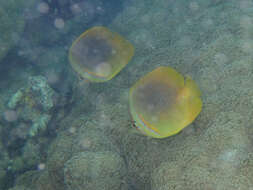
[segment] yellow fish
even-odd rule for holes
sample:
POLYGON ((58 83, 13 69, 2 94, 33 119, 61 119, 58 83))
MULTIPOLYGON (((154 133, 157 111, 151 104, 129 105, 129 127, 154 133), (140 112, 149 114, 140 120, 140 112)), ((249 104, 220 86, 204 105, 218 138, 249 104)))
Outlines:
POLYGON ((73 43, 69 51, 69 57, 70 63, 73 69, 82 77, 92 82, 103 82, 111 79, 124 67, 131 59, 134 54, 134 47, 126 40, 118 34, 111 31, 104 27, 96 26, 86 31, 77 38, 73 43))
POLYGON ((130 112, 137 128, 145 135, 156 138, 164 138, 176 134, 188 125, 193 122, 200 112, 202 108, 201 93, 194 81, 189 77, 185 78, 175 70, 169 67, 158 67, 158 68, 147 74, 134 84, 130 89, 129 99, 130 105, 130 112))

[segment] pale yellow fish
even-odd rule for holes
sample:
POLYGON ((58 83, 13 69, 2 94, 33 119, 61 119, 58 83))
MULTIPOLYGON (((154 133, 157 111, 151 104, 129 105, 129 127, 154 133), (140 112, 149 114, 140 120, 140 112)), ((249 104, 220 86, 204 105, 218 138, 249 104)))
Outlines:
POLYGON ((137 127, 143 134, 156 138, 164 138, 176 134, 188 125, 193 122, 200 112, 202 108, 201 93, 195 82, 189 77, 185 78, 175 70, 169 67, 159 67, 143 77, 132 86, 130 90, 129 100, 130 104, 130 112, 137 127))
POLYGON ((113 32, 106 28, 100 26, 96 26, 86 31, 77 38, 73 43, 69 51, 69 60, 72 67, 81 77, 88 80, 92 82, 103 82, 107 81, 111 79, 118 73, 122 70, 131 59, 134 54, 134 48, 130 43, 117 33, 113 32))

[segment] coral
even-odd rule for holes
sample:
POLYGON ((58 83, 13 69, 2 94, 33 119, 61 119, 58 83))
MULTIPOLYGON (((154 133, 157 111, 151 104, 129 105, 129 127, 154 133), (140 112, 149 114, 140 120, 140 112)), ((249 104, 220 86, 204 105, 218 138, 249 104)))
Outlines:
POLYGON ((60 189, 59 190, 64 188, 64 184, 63 183, 64 179, 63 170, 65 162, 66 162, 71 158, 72 154, 73 141, 73 137, 68 135, 67 133, 59 133, 58 136, 50 146, 48 152, 49 157, 46 164, 48 169, 49 181, 54 184, 54 189, 56 190, 60 189))
POLYGON ((73 147, 73 151, 75 152, 86 151, 94 151, 94 152, 106 150, 115 151, 116 149, 116 147, 106 135, 105 137, 105 134, 99 130, 95 128, 95 123, 94 125, 91 121, 87 121, 85 125, 79 128, 78 131, 77 135, 73 142, 76 145, 73 147))
POLYGON ((102 190, 126 190, 126 185, 124 185, 124 179, 126 175, 126 169, 125 164, 123 160, 119 155, 115 153, 110 151, 100 152, 92 152, 86 151, 88 152, 82 152, 72 157, 69 161, 65 163, 64 172, 64 180, 68 190, 73 190, 71 189, 80 190, 84 189, 95 190, 99 189, 102 190))
POLYGON ((35 77, 29 77, 28 82, 28 87, 30 90, 31 95, 35 95, 32 97, 35 98, 36 104, 37 104, 41 105, 44 110, 42 111, 50 111, 50 110, 54 105, 54 101, 53 99, 55 95, 55 93, 52 89, 48 84, 46 78, 42 76, 37 76, 35 77))
POLYGON ((50 121, 51 117, 51 115, 45 114, 41 114, 41 116, 35 120, 33 120, 33 123, 29 130, 29 136, 31 136, 31 137, 36 135, 36 133, 37 135, 39 131, 41 132, 46 130, 48 122, 50 121))
POLYGON ((56 105, 57 95, 55 91, 49 86, 45 77, 41 76, 32 76, 34 77, 29 77, 28 81, 27 86, 21 88, 12 96, 8 102, 7 106, 12 109, 15 109, 19 118, 27 123, 31 122, 32 123, 27 134, 32 137, 36 135, 40 132, 42 132, 46 130, 49 120, 50 122, 52 108, 56 105))
POLYGON ((39 190, 58 190, 55 186, 54 180, 53 183, 51 178, 50 180, 50 177, 48 173, 48 171, 42 171, 41 175, 39 177, 34 184, 37 187, 34 189, 39 190))
POLYGON ((248 171, 253 169, 253 166, 251 162, 253 156, 249 149, 251 145, 249 138, 247 138, 246 129, 244 125, 245 117, 235 112, 222 112, 216 119, 211 122, 209 127, 199 140, 201 142, 198 146, 194 145, 190 148, 184 149, 182 153, 178 155, 178 159, 170 162, 164 162, 152 172, 152 189, 159 190, 168 190, 172 189, 181 190, 185 190, 185 187, 198 190, 207 189, 228 189, 235 190, 239 189, 246 190, 253 186, 252 177, 253 173, 248 171), (184 155, 184 157, 180 157, 180 155, 184 155))
POLYGON ((11 109, 15 109, 20 101, 21 101, 24 95, 23 89, 18 90, 14 95, 13 95, 9 101, 7 106, 11 109))
MULTIPOLYGON (((97 130, 92 122, 84 122, 80 119, 75 121, 69 128, 68 130, 63 132, 59 133, 57 138, 51 145, 48 152, 49 157, 47 162, 48 170, 48 174, 51 180, 54 184, 56 189, 62 189, 64 186, 63 182, 64 180, 64 166, 68 160, 72 159, 72 156, 80 153, 81 152, 88 152, 86 151, 99 152, 108 151, 115 152, 116 147, 112 143, 101 131, 97 130)), ((66 124, 67 119, 73 119, 70 114, 68 118, 62 121, 62 125, 66 124)))

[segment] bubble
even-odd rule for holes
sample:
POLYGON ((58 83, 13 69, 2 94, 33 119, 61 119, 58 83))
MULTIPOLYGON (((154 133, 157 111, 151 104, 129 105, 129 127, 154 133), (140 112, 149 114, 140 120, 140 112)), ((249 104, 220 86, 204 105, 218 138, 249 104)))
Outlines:
POLYGON ((95 73, 99 74, 97 75, 105 76, 105 77, 110 75, 112 71, 112 69, 111 65, 105 62, 100 63, 97 67, 96 65, 95 72, 95 73))
POLYGON ((102 11, 103 10, 102 7, 99 6, 95 8, 99 11, 102 11))
POLYGON ((242 50, 246 53, 251 53, 253 48, 253 43, 249 40, 250 41, 246 41, 242 42, 241 46, 242 50))
POLYGON ((253 6, 253 5, 252 1, 248 0, 242 0, 244 1, 239 1, 239 5, 241 9, 246 10, 244 9, 248 9, 253 6))
POLYGON ((183 133, 187 136, 189 136, 190 134, 190 136, 194 134, 194 132, 195 132, 193 127, 187 127, 183 129, 183 133))
POLYGON ((139 10, 139 9, 134 6, 129 6, 127 9, 128 14, 131 16, 136 16, 138 14, 139 10))
POLYGON ((40 163, 37 167, 38 170, 44 170, 46 166, 44 163, 40 163))
POLYGON ((230 151, 226 151, 222 153, 219 157, 219 159, 229 162, 234 162, 237 156, 238 151, 236 150, 228 150, 230 151))
POLYGON ((154 105, 150 104, 147 105, 147 109, 150 113, 151 112, 154 110, 154 105))
POLYGON ((46 73, 47 82, 50 84, 56 84, 59 80, 59 76, 53 71, 46 73))
POLYGON ((219 64, 223 64, 227 63, 228 59, 228 58, 225 54, 221 53, 217 53, 214 57, 214 59, 215 63, 219 64))
POLYGON ((188 18, 186 20, 186 24, 188 25, 192 25, 192 20, 188 18))
POLYGON ((70 9, 72 13, 76 15, 81 13, 82 11, 81 6, 80 8, 79 4, 76 3, 76 4, 71 5, 70 9))
MULTIPOLYGON (((111 122, 110 116, 105 114, 105 112, 103 111, 99 111, 102 112, 98 115, 99 121, 98 119, 99 123, 99 126, 103 128, 109 126, 110 126, 111 122)), ((99 105, 102 110, 104 105, 104 104, 101 104, 99 105)), ((120 105, 119 106, 120 108, 120 105)))
POLYGON ((21 50, 18 51, 18 56, 22 56, 26 54, 25 51, 21 50))
POLYGON ((12 110, 8 110, 4 112, 4 119, 9 122, 13 122, 16 121, 18 117, 16 111, 12 110))
POLYGON ((5 45, 2 45, 2 47, 0 47, 1 50, 5 51, 7 48, 5 45))
POLYGON ((19 41, 20 37, 18 33, 14 32, 10 34, 12 35, 11 36, 12 40, 16 42, 19 41))
POLYGON ((114 49, 113 48, 111 54, 114 55, 116 55, 117 51, 114 49))
POLYGON ((63 29, 65 24, 64 20, 61 18, 56 18, 54 22, 55 27, 58 29, 63 29))
POLYGON ((87 90, 89 86, 90 82, 88 80, 82 79, 84 80, 79 80, 78 82, 78 86, 81 94, 85 95, 87 92, 87 90))
POLYGON ((120 98, 121 98, 122 102, 128 102, 129 98, 129 95, 128 90, 124 89, 126 90, 122 90, 120 98))
POLYGON ((192 2, 189 4, 189 8, 193 11, 197 11, 199 8, 199 6, 197 2, 192 2))
POLYGON ((82 148, 87 149, 91 147, 92 145, 92 144, 91 140, 87 138, 87 139, 82 140, 81 143, 82 148))
POLYGON ((70 6, 70 8, 71 12, 75 15, 81 15, 83 16, 82 23, 87 23, 91 21, 94 17, 96 12, 95 8, 92 4, 87 1, 84 2, 76 3, 70 6))
POLYGON ((155 123, 156 122, 158 121, 158 117, 156 116, 152 116, 151 119, 151 121, 155 123))
POLYGON ((105 103, 105 96, 103 94, 99 94, 96 98, 96 103, 97 105, 101 105, 105 103))
POLYGON ((209 18, 210 19, 207 19, 203 20, 202 25, 203 27, 207 29, 211 27, 212 25, 213 27, 213 20, 209 18))
POLYGON ((178 42, 178 43, 181 47, 192 46, 193 43, 191 37, 189 36, 182 36, 178 42))
POLYGON ((138 43, 144 43, 148 41, 149 40, 149 36, 147 31, 141 31, 140 34, 139 32, 137 36, 136 34, 135 41, 138 43))
POLYGON ((49 7, 47 3, 43 2, 42 2, 38 4, 37 9, 40 13, 45 14, 47 14, 49 11, 49 7))
POLYGON ((151 19, 149 14, 144 14, 146 15, 143 15, 140 19, 141 22, 146 24, 150 22, 151 19))
POLYGON ((100 116, 102 120, 108 119, 107 118, 107 117, 105 113, 103 111, 100 116))
POLYGON ((12 130, 11 133, 12 136, 15 137, 22 139, 26 139, 28 134, 28 129, 29 131, 30 126, 25 124, 26 123, 21 123, 14 129, 16 130, 12 130))
POLYGON ((72 134, 76 133, 76 128, 74 127, 70 127, 68 131, 72 134))
POLYGON ((248 28, 252 27, 252 18, 248 16, 243 16, 240 20, 240 25, 245 29, 250 29, 248 28))
POLYGON ((96 54, 100 51, 99 50, 95 48, 92 50, 94 54, 96 54))

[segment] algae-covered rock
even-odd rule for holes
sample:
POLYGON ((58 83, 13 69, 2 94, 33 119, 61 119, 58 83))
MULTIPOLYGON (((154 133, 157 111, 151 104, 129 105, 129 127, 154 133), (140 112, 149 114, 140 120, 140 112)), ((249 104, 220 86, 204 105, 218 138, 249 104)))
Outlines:
POLYGON ((71 189, 80 190, 86 189, 93 190, 122 190, 126 189, 124 180, 126 173, 126 169, 125 164, 122 158, 117 154, 113 152, 109 151, 103 152, 86 152, 80 153, 73 157, 65 164, 64 173, 64 180, 68 190, 73 190, 71 189))
POLYGON ((15 45, 18 41, 20 37, 19 35, 23 32, 25 24, 25 19, 26 19, 25 15, 25 11, 27 11, 27 8, 31 7, 36 1, 34 0, 18 0, 20 1, 13 0, 9 0, 7 1, 0 1, 0 21, 1 25, 0 30, 0 42, 1 46, 0 51, 0 60, 5 56, 9 49, 15 45))

